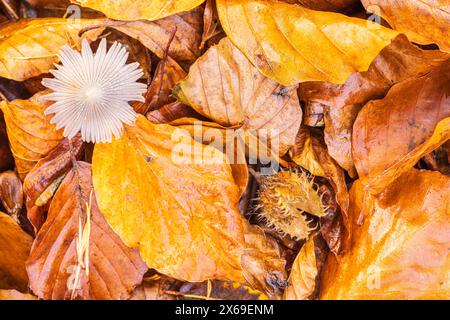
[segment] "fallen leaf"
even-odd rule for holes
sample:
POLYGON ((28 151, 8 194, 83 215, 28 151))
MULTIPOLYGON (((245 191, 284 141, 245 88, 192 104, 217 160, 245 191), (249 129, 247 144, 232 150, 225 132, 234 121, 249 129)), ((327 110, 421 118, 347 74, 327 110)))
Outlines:
POLYGON ((324 105, 315 101, 307 101, 303 106, 304 113, 303 120, 303 125, 313 127, 323 127, 324 125, 324 105))
POLYGON ((361 110, 361 106, 357 105, 349 105, 342 108, 335 108, 325 107, 324 112, 325 129, 324 130, 324 139, 327 146, 328 153, 341 167, 347 171, 350 177, 355 178, 358 176, 357 175, 352 156, 352 141, 353 125, 360 110, 361 110))
POLYGON ((18 216, 22 209, 23 205, 23 192, 22 183, 17 175, 14 171, 8 171, 0 173, 0 199, 2 204, 8 214, 18 221, 18 216))
POLYGON ((176 33, 169 49, 169 56, 179 62, 193 63, 200 55, 200 51, 199 47, 201 42, 202 20, 203 9, 200 7, 188 12, 184 12, 162 19, 155 21, 147 21, 141 20, 122 22, 124 21, 106 21, 97 25, 97 27, 111 27, 139 41, 146 47, 160 58, 163 58, 166 47, 175 30, 176 33))
POLYGON ((329 255, 323 271, 321 299, 448 299, 449 286, 448 275, 450 264, 448 257, 448 248, 450 244, 449 203, 450 178, 439 173, 427 171, 420 172, 412 169, 401 176, 377 198, 370 200, 365 193, 363 184, 357 180, 351 190, 351 208, 349 216, 352 223, 353 232, 349 241, 351 249, 337 261, 333 255, 329 255), (362 209, 366 217, 362 225, 357 224, 362 209))
POLYGON ((353 127, 353 159, 362 183, 366 185, 373 194, 382 192, 386 186, 402 173, 410 169, 420 158, 443 144, 450 136, 450 75, 450 59, 420 78, 406 80, 392 87, 387 96, 381 100, 372 101, 365 105, 359 113, 353 127))
POLYGON ((29 215, 27 216, 36 230, 39 230, 46 218, 38 213, 46 214, 46 210, 34 210, 30 211, 34 206, 41 207, 45 206, 51 199, 61 183, 66 174, 72 167, 72 160, 80 157, 84 146, 79 134, 69 141, 67 138, 62 140, 47 156, 39 160, 32 170, 28 173, 24 181, 24 192, 26 196, 26 203, 29 215), (68 146, 70 142, 73 146, 68 146))
POLYGON ((391 87, 395 84, 408 79, 419 77, 428 73, 435 67, 439 66, 446 60, 450 58, 449 54, 436 50, 422 50, 409 42, 405 35, 398 35, 388 46, 383 49, 370 65, 367 71, 352 74, 344 84, 336 84, 328 82, 307 82, 299 84, 299 96, 302 101, 313 101, 322 103, 331 107, 340 108, 348 105, 359 104, 364 104, 370 100, 383 98, 391 87))
POLYGON ((5 289, 17 289, 21 291, 26 291, 28 286, 28 277, 25 267, 25 263, 28 257, 33 240, 31 236, 24 232, 12 218, 4 213, 0 212, 0 288, 5 289))
MULTIPOLYGON (((0 30, 0 76, 18 81, 22 81, 48 72, 56 61, 56 55, 61 47, 65 45, 78 46, 82 43, 78 33, 81 29, 98 24, 104 20, 98 19, 86 19, 38 18, 36 19, 24 19, 4 25, 0 30)), ((89 40, 93 42, 103 30, 99 29, 83 35, 89 40)))
MULTIPOLYGON (((225 279, 242 283, 244 278, 241 268, 241 257, 245 252, 245 231, 246 223, 238 209, 240 191, 233 178, 231 169, 224 154, 213 147, 203 145, 193 140, 189 134, 182 130, 165 124, 153 124, 141 116, 137 118, 136 126, 126 128, 125 134, 119 139, 110 144, 97 144, 94 151, 93 162, 93 181, 99 205, 107 220, 112 227, 130 247, 138 247, 143 258, 149 267, 176 279, 193 282, 198 282, 210 279, 225 279), (114 197, 109 196, 114 189, 114 197)), ((266 254, 265 259, 277 259, 266 254)), ((267 274, 279 270, 266 270, 267 274)), ((275 250, 265 243, 269 250, 275 250)), ((249 252, 255 252, 250 245, 249 252)))
POLYGON ((16 290, 0 290, 0 300, 37 300, 37 297, 27 293, 22 293, 16 290))
POLYGON ((188 11, 200 5, 205 0, 179 0, 175 1, 163 0, 143 0, 139 1, 127 0, 71 0, 71 2, 84 7, 88 7, 104 13, 108 17, 112 19, 128 21, 129 20, 155 20, 170 16, 184 11, 188 11))
POLYGON ((149 112, 157 110, 163 106, 175 101, 175 99, 172 95, 172 90, 176 84, 186 76, 186 72, 179 66, 177 62, 166 55, 158 64, 151 82, 145 95, 145 102, 135 103, 133 106, 136 112, 146 115, 149 112))
POLYGON ((352 18, 337 13, 314 11, 294 5, 273 1, 251 0, 218 0, 217 5, 219 16, 224 30, 233 42, 263 74, 284 85, 292 85, 305 81, 326 81, 338 83, 343 83, 353 73, 367 70, 370 64, 378 54, 399 33, 368 21, 356 18, 352 18))
POLYGON ((283 300, 310 300, 316 288, 316 281, 319 273, 316 259, 315 246, 315 240, 317 236, 312 236, 302 247, 295 260, 288 280, 288 285, 284 293, 283 300))
POLYGON ((44 110, 52 103, 47 101, 43 101, 42 96, 49 92, 42 92, 35 95, 28 100, 15 100, 11 102, 4 101, 0 103, 0 108, 3 112, 5 119, 10 146, 14 157, 19 176, 23 180, 27 174, 41 158, 45 157, 52 149, 56 147, 63 138, 61 130, 55 130, 55 126, 50 123, 50 117, 44 115, 44 110))
POLYGON ((109 226, 98 208, 91 181, 91 165, 84 162, 77 162, 75 167, 67 174, 57 191, 50 206, 47 219, 38 233, 33 245, 27 264, 27 269, 30 280, 30 287, 37 296, 42 299, 67 299, 71 298, 88 299, 128 299, 132 290, 140 283, 147 268, 139 256, 137 250, 128 248, 109 226), (85 259, 80 260, 80 250, 85 250, 85 259))
POLYGON ((279 142, 279 147, 273 149, 279 151, 279 157, 287 152, 288 148, 294 144, 296 134, 301 124, 302 114, 295 87, 285 87, 262 75, 231 42, 228 38, 223 38, 218 45, 212 47, 191 66, 188 76, 175 89, 175 94, 180 101, 193 107, 194 110, 208 118, 225 127, 239 128, 246 134, 257 137, 264 145, 275 144, 270 141, 276 138, 279 142), (268 137, 269 132, 273 134, 268 137))
POLYGON ((395 29, 407 35, 415 42, 423 44, 437 43, 443 51, 450 51, 450 41, 448 37, 448 26, 450 23, 450 3, 446 0, 423 0, 401 1, 375 0, 362 0, 362 3, 368 11, 374 11, 379 14, 395 29))
POLYGON ((176 296, 172 295, 166 293, 166 291, 173 291, 174 286, 178 286, 179 281, 173 279, 168 277, 164 276, 155 275, 149 279, 144 278, 144 280, 133 292, 132 296, 129 300, 176 300, 176 296))

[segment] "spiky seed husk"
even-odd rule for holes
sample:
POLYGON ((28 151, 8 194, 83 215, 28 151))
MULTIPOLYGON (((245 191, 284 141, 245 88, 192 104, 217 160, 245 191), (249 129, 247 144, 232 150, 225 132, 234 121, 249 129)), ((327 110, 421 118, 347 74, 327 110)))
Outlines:
POLYGON ((257 209, 260 210, 258 214, 260 219, 265 222, 268 227, 283 235, 288 235, 294 239, 300 240, 308 238, 311 232, 315 230, 318 225, 314 225, 313 219, 305 214, 306 212, 317 217, 321 217, 327 214, 327 208, 323 205, 322 196, 317 190, 312 176, 304 172, 287 170, 281 171, 271 176, 266 176, 261 178, 257 209))

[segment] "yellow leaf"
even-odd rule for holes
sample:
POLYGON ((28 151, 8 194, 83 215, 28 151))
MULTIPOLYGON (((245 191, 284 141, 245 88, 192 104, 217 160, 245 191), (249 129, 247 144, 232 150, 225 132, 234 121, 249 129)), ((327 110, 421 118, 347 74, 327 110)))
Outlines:
POLYGON ((291 85, 306 81, 325 81, 337 83, 343 83, 354 72, 366 71, 372 61, 378 54, 399 33, 368 21, 336 13, 315 11, 298 6, 275 1, 253 0, 218 0, 217 4, 220 20, 226 33, 236 45, 263 74, 284 85, 291 85))
MULTIPOLYGON (((0 76, 18 81, 22 81, 48 72, 51 68, 53 64, 57 60, 56 55, 63 45, 78 46, 81 42, 79 31, 87 27, 98 24, 104 20, 100 19, 73 19, 51 18, 39 18, 35 19, 23 19, 5 25, 0 31, 0 76)), ((93 41, 104 30, 100 28, 83 34, 88 40, 93 41)))
POLYGON ((205 0, 143 0, 139 1, 131 0, 71 0, 71 2, 81 6, 90 8, 104 13, 108 17, 112 19, 129 21, 132 20, 139 20, 143 19, 150 20, 156 20, 184 11, 188 11, 200 5, 205 0))

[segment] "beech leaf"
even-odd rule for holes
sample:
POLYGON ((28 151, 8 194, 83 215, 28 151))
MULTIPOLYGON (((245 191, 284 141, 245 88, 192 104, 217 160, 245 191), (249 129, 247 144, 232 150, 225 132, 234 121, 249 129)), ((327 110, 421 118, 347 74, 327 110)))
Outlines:
POLYGON ((233 42, 263 74, 286 86, 292 85, 306 81, 327 81, 337 83, 343 83, 354 72, 366 71, 372 61, 385 46, 396 36, 397 32, 361 19, 348 17, 338 13, 315 11, 295 5, 274 1, 252 0, 218 0, 217 5, 219 16, 223 29, 233 42))
POLYGON ((147 269, 145 264, 140 258, 137 250, 128 248, 109 226, 98 207, 91 180, 91 165, 84 162, 77 162, 75 167, 67 174, 52 201, 48 214, 47 220, 39 231, 33 245, 27 264, 27 269, 30 279, 30 287, 37 296, 42 299, 125 299, 129 298, 132 291, 142 280, 143 276, 147 269))

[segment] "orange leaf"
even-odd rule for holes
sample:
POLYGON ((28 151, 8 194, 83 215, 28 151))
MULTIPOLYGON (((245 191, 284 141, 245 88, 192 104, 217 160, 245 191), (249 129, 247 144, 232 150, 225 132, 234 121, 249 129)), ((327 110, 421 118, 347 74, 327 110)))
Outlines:
MULTIPOLYGON (((224 154, 213 147, 203 145, 193 140, 188 133, 169 125, 151 123, 140 115, 134 127, 127 126, 124 136, 110 144, 97 144, 94 151, 93 162, 93 181, 100 208, 111 226, 129 246, 139 248, 142 256, 148 266, 177 279, 197 282, 215 278, 243 282, 244 276, 241 267, 241 259, 247 247, 249 256, 256 251, 266 250, 265 259, 282 261, 277 254, 277 250, 263 242, 264 236, 260 233, 256 233, 260 240, 260 248, 246 243, 245 232, 247 223, 239 212, 238 203, 241 191, 234 181, 231 169, 224 154), (183 158, 179 152, 185 153, 183 158)), ((256 278, 265 283, 264 277, 278 273, 283 274, 284 263, 279 263, 276 270, 267 270, 258 268, 256 278)), ((265 262, 257 259, 253 264, 261 264, 265 262)))
POLYGON ((56 147, 63 138, 61 130, 56 130, 54 125, 50 123, 50 117, 44 115, 44 110, 52 103, 47 101, 42 101, 42 96, 49 92, 44 91, 35 95, 28 100, 15 100, 11 102, 1 101, 0 108, 3 112, 5 119, 10 146, 16 163, 17 171, 22 181, 27 174, 41 158, 45 157, 52 149, 56 147))
POLYGON ((131 290, 142 281, 143 274, 148 270, 136 250, 128 248, 112 230, 109 226, 98 208, 91 181, 91 165, 84 162, 77 162, 76 166, 67 174, 54 197, 49 210, 47 220, 39 231, 33 245, 27 265, 27 269, 30 280, 30 287, 37 296, 42 299, 66 299, 71 298, 94 299, 125 299, 129 298, 131 290))
MULTIPOLYGON (((101 23, 102 19, 74 19, 48 18, 38 18, 36 19, 20 19, 19 21, 6 24, 0 31, 0 76, 18 81, 22 81, 48 72, 51 68, 56 60, 56 55, 61 47, 65 45, 80 46, 81 39, 78 33, 81 29, 101 23)), ((103 30, 99 29, 84 35, 91 41, 95 40, 103 30)))
POLYGON ((386 186, 402 173, 410 169, 420 158, 438 147, 450 138, 450 71, 450 58, 440 66, 434 69, 429 73, 417 79, 410 79, 395 85, 384 99, 370 102, 364 106, 358 115, 353 128, 353 159, 362 183, 366 185, 375 194, 383 191, 386 186))
POLYGON ((295 87, 285 87, 262 75, 231 42, 228 38, 223 38, 219 44, 211 48, 191 66, 188 77, 175 88, 175 93, 181 101, 191 106, 199 113, 226 127, 238 127, 250 135, 257 135, 264 144, 268 143, 261 133, 273 131, 272 139, 279 139, 279 153, 281 157, 295 141, 295 136, 301 124, 302 114, 295 87))
POLYGON ((450 51, 450 41, 448 35, 448 27, 450 23, 450 8, 448 0, 424 0, 402 1, 376 0, 362 0, 363 4, 369 12, 381 15, 393 28, 408 35, 413 41, 423 44, 437 43, 443 51, 450 51))
POLYGON ((0 288, 5 289, 16 288, 22 291, 26 291, 28 284, 28 279, 25 267, 25 263, 28 257, 33 240, 31 236, 24 232, 11 217, 1 212, 0 213, 0 288))
POLYGON ((436 172, 424 171, 422 172, 412 169, 401 176, 378 197, 374 199, 364 192, 364 187, 359 180, 352 186, 350 216, 353 231, 349 242, 351 249, 337 261, 333 255, 329 255, 323 271, 321 299, 448 299, 450 284, 448 280, 448 271, 450 267, 448 252, 450 241, 449 205, 450 201, 450 178, 436 172), (357 223, 362 210, 365 218, 361 226, 357 223))

